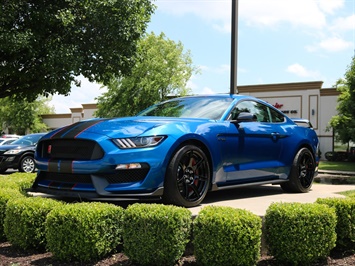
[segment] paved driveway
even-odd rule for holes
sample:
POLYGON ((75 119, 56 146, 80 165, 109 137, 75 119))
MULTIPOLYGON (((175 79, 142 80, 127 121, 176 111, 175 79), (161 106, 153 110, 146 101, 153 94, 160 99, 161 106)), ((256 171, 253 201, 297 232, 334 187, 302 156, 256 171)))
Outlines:
MULTIPOLYGON (((355 190, 355 185, 335 185, 314 183, 310 192, 306 193, 284 193, 279 185, 270 185, 243 187, 234 189, 209 192, 202 204, 197 207, 189 208, 189 209, 195 217, 202 208, 209 205, 220 206, 228 206, 248 210, 260 216, 264 216, 269 205, 274 202, 290 202, 313 203, 319 198, 336 197, 345 197, 336 193, 351 190, 355 190)), ((116 204, 125 208, 129 205, 138 201, 117 201, 116 204)), ((30 193, 36 196, 46 196, 40 193, 30 193)), ((148 203, 163 203, 159 201, 148 201, 148 203)))
POLYGON ((271 185, 247 187, 229 190, 218 191, 209 193, 201 205, 190 209, 194 215, 197 215, 201 208, 208 205, 221 206, 227 206, 249 210, 254 213, 261 216, 265 215, 266 210, 271 203, 276 202, 290 202, 313 203, 319 198, 334 197, 345 197, 336 193, 349 190, 355 190, 355 185, 330 185, 314 183, 310 192, 306 193, 284 193, 279 185, 271 185))

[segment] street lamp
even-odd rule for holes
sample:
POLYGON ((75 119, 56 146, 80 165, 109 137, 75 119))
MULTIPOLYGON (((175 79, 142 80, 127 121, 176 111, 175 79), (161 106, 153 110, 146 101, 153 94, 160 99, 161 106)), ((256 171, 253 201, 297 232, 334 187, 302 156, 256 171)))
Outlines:
POLYGON ((230 78, 230 94, 233 94, 238 93, 237 84, 237 60, 238 32, 238 0, 232 0, 232 6, 231 27, 231 57, 230 78))

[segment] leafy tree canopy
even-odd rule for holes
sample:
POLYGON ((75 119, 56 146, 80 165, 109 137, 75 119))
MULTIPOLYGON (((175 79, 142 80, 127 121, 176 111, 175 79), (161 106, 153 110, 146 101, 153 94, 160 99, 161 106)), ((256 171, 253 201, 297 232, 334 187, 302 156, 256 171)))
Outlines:
POLYGON ((117 117, 135 115, 140 111, 159 101, 165 100, 170 96, 176 95, 180 96, 188 94, 191 90, 187 87, 187 83, 193 73, 197 73, 198 69, 193 66, 190 51, 184 52, 184 48, 181 42, 177 43, 167 38, 164 33, 157 35, 150 33, 140 40, 138 46, 135 64, 130 75, 113 78, 108 85, 108 91, 98 98, 98 109, 94 115, 101 117, 117 117))
POLYGON ((334 129, 337 135, 339 141, 343 143, 347 143, 350 141, 355 141, 355 78, 355 58, 353 58, 351 64, 345 74, 345 78, 337 81, 337 89, 340 93, 338 100, 338 104, 337 108, 338 114, 331 119, 330 124, 334 129))
POLYGON ((43 123, 41 116, 43 114, 47 114, 54 113, 54 108, 49 106, 50 98, 39 97, 38 99, 32 102, 28 102, 27 100, 22 100, 11 97, 8 97, 0 99, 0 125, 2 125, 2 129, 8 128, 11 133, 15 133, 20 135, 24 135, 27 133, 47 132, 47 125, 43 123))
POLYGON ((69 95, 72 81, 79 85, 75 78, 81 74, 90 80, 105 84, 109 81, 114 74, 127 74, 134 63, 132 56, 136 51, 137 42, 145 31, 151 15, 154 11, 155 7, 150 0, 101 0, 89 1, 67 0, 44 1, 32 0, 7 0, 2 2, 0 9, 0 97, 15 96, 21 98, 25 97, 29 100, 35 100, 38 95, 62 94, 69 95))

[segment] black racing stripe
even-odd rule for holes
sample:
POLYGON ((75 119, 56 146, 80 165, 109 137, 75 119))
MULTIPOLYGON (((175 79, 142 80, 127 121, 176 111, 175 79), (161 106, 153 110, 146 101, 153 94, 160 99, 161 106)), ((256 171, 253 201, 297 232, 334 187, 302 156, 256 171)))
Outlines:
POLYGON ((57 173, 72 173, 72 161, 70 160, 51 160, 48 164, 48 172, 57 173))
POLYGON ((78 122, 71 125, 58 132, 54 135, 50 138, 52 139, 64 138, 73 138, 88 128, 94 125, 103 121, 108 120, 106 119, 102 119, 98 120, 94 120, 83 122, 78 122))
POLYGON ((83 122, 77 122, 75 123, 70 125, 63 128, 51 137, 51 139, 58 139, 60 138, 69 131, 78 126, 76 125, 83 122))
POLYGON ((48 167, 48 172, 58 172, 58 164, 59 160, 51 160, 50 162, 49 160, 48 167))
POLYGON ((60 161, 60 165, 59 170, 60 173, 72 173, 72 161, 68 161, 69 160, 65 161, 60 161))

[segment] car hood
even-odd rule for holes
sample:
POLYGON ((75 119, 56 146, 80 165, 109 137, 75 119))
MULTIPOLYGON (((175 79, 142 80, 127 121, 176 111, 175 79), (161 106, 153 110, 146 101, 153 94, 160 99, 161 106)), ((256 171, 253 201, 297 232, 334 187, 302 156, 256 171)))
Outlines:
POLYGON ((76 138, 85 137, 86 133, 93 134, 105 135, 112 138, 142 135, 149 131, 149 132, 161 134, 162 131, 167 132, 172 128, 179 128, 183 127, 185 129, 190 126, 196 124, 206 123, 209 120, 203 119, 196 119, 190 118, 186 119, 178 118, 145 117, 124 117, 126 118, 102 119, 98 119, 79 122, 58 130, 50 134, 49 138, 67 138, 74 137, 76 138))
POLYGON ((34 147, 34 145, 30 145, 16 144, 11 144, 7 145, 0 145, 0 152, 3 151, 5 151, 15 149, 19 149, 30 148, 34 147))

